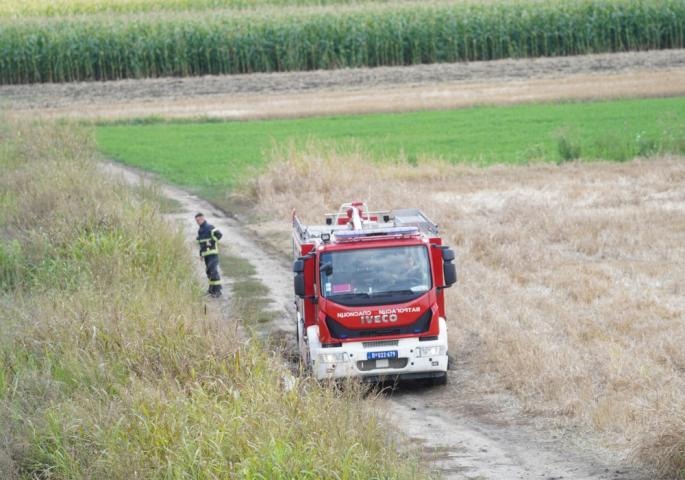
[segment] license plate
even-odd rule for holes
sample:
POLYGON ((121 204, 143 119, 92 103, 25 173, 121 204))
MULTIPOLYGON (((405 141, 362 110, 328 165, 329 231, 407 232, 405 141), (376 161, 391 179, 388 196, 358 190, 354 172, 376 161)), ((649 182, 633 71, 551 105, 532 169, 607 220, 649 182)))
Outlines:
POLYGON ((367 360, 389 359, 393 359, 398 357, 398 351, 382 351, 380 352, 367 352, 367 360))

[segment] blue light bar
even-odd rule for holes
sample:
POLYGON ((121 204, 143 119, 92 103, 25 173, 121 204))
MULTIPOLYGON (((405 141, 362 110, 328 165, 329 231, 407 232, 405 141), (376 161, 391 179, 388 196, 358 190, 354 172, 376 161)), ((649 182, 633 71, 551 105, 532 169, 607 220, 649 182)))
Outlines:
POLYGON ((335 234, 337 240, 348 240, 373 236, 417 235, 419 231, 417 227, 411 226, 404 226, 402 227, 394 227, 378 228, 358 230, 350 230, 336 231, 335 234))

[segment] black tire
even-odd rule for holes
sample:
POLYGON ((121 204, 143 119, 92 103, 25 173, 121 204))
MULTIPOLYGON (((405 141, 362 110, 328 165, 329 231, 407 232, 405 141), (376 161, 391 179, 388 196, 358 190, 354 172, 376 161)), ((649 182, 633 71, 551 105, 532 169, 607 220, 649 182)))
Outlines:
POLYGON ((434 386, 442 386, 446 385, 448 381, 448 376, 446 371, 439 376, 431 378, 431 385, 434 386))

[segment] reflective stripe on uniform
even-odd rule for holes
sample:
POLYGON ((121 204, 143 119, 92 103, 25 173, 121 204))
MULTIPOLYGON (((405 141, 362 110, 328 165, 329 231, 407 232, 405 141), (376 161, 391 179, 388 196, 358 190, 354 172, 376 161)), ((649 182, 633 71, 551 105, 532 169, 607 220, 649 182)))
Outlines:
POLYGON ((198 243, 206 243, 212 241, 212 239, 210 238, 206 239, 197 239, 198 243))
POLYGON ((218 249, 209 249, 204 251, 200 254, 203 256, 207 256, 213 254, 218 254, 218 249))
POLYGON ((218 242, 220 240, 214 236, 214 233, 219 229, 215 228, 213 230, 212 228, 210 235, 211 235, 211 239, 218 242))
POLYGON ((210 280, 209 283, 210 286, 219 285, 221 285, 221 280, 210 280))

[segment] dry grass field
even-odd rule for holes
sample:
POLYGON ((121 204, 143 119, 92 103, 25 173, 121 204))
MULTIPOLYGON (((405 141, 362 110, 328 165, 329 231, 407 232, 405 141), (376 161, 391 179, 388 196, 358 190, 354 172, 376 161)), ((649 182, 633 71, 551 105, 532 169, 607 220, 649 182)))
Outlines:
POLYGON ((295 207, 307 221, 319 221, 322 213, 347 200, 364 199, 374 208, 419 207, 441 225, 445 238, 458 252, 460 283, 448 292, 451 349, 454 356, 471 355, 484 380, 477 387, 485 392, 503 388, 515 393, 528 413, 596 432, 604 443, 629 453, 631 458, 660 469, 671 478, 685 475, 685 222, 685 161, 675 156, 619 163, 575 163, 479 169, 423 160, 415 168, 403 162, 394 165, 369 163, 362 152, 342 152, 316 144, 301 152, 290 146, 277 151, 269 171, 258 178, 246 194, 255 200, 263 217, 282 219, 262 227, 280 233, 273 238, 285 238, 291 208, 295 207))

